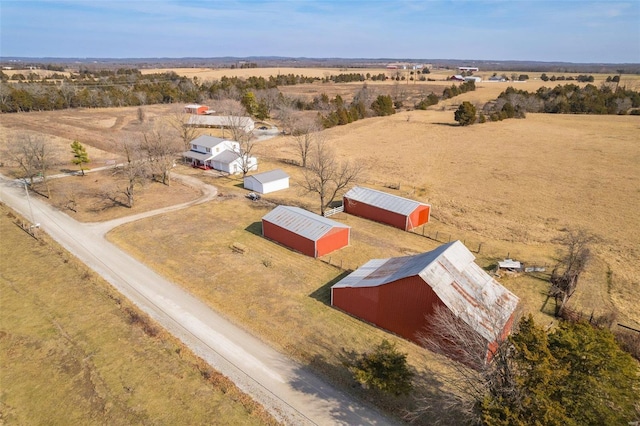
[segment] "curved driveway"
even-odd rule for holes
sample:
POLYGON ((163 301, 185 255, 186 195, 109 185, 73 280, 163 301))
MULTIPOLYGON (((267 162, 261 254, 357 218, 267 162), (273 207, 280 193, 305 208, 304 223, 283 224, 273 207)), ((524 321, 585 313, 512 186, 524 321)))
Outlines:
POLYGON ((315 424, 320 425, 381 425, 395 423, 375 409, 365 405, 324 382, 306 368, 291 360, 225 319, 180 287, 172 283, 106 240, 103 235, 112 227, 124 222, 205 201, 216 194, 209 189, 200 199, 186 204, 100 224, 85 224, 76 221, 64 213, 33 197, 27 198, 22 183, 8 180, 0 175, 0 200, 24 216, 30 218, 59 243, 105 279, 124 295, 218 371, 228 377, 241 389, 261 404, 275 417, 286 424, 299 425, 315 424))

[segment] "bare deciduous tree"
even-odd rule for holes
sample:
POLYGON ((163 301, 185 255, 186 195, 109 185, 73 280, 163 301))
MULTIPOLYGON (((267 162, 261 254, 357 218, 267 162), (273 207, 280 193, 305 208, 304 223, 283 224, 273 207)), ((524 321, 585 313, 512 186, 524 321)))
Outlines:
POLYGON ((286 98, 282 98, 278 104, 275 111, 275 117, 280 123, 281 130, 286 133, 292 133, 295 122, 294 115, 295 110, 290 101, 286 98))
POLYGON ((8 85, 8 84, 2 81, 1 83, 0 81, 0 111, 3 112, 9 109, 9 102, 11 99, 11 89, 8 85))
POLYGON ((175 130, 176 130, 183 145, 183 150, 187 152, 190 148, 190 142, 196 138, 199 131, 197 127, 192 125, 189 121, 193 114, 186 113, 181 107, 170 114, 168 121, 169 125, 175 130))
POLYGON ((143 133, 140 148, 146 158, 149 172, 154 179, 159 179, 164 185, 170 185, 170 177, 171 170, 175 164, 175 160, 180 148, 180 147, 167 131, 166 127, 160 124, 156 124, 153 128, 143 133))
POLYGON ((488 341, 449 309, 443 306, 437 306, 429 317, 429 325, 420 338, 421 344, 429 350, 445 356, 444 361, 449 368, 440 372, 434 371, 437 380, 443 384, 447 392, 435 393, 417 400, 417 408, 409 417, 414 420, 426 414, 437 412, 432 424, 478 424, 480 420, 478 407, 489 392, 513 399, 519 398, 517 385, 515 379, 514 363, 511 357, 513 346, 507 338, 503 338, 496 332, 494 345, 489 345, 488 341))
POLYGON ((555 240, 562 245, 565 252, 553 270, 550 279, 551 286, 548 295, 555 298, 555 312, 556 316, 560 316, 565 308, 569 300, 575 292, 578 284, 579 277, 584 271, 591 257, 590 246, 597 238, 583 229, 568 229, 563 236, 555 240))
POLYGON ((296 150, 300 157, 302 167, 306 168, 308 159, 313 145, 319 143, 315 141, 320 141, 322 144, 322 137, 320 132, 321 126, 315 119, 305 118, 301 118, 296 120, 292 128, 292 132, 296 150))
POLYGON ((213 106, 214 110, 224 117, 223 139, 225 137, 224 133, 227 129, 231 135, 230 139, 234 140, 240 143, 243 139, 246 139, 250 131, 249 126, 251 120, 248 116, 245 107, 238 101, 231 99, 225 99, 220 101, 216 101, 213 106))
POLYGON ((136 187, 143 182, 147 175, 147 164, 143 155, 140 142, 135 140, 123 139, 117 143, 117 151, 124 157, 124 161, 121 167, 116 168, 116 173, 121 173, 125 180, 125 187, 122 191, 127 199, 127 204, 130 209, 134 206, 136 187))
POLYGON ((47 177, 47 169, 50 165, 53 153, 48 144, 40 137, 27 134, 21 134, 14 142, 9 150, 9 156, 17 165, 21 171, 21 178, 26 180, 33 189, 37 180, 44 184, 47 192, 47 198, 51 197, 49 185, 47 177))
POLYGON ((243 132, 245 133, 238 133, 240 137, 235 141, 238 142, 238 147, 234 151, 238 157, 240 164, 240 168, 244 177, 247 173, 255 168, 257 164, 255 157, 252 156, 255 146, 255 140, 252 133, 243 132))
POLYGON ((323 141, 316 141, 310 160, 304 172, 304 180, 302 183, 303 188, 308 192, 317 194, 320 200, 320 213, 324 215, 325 210, 334 200, 339 192, 343 191, 347 186, 357 180, 363 168, 361 163, 353 161, 339 161, 336 153, 328 144, 323 141))

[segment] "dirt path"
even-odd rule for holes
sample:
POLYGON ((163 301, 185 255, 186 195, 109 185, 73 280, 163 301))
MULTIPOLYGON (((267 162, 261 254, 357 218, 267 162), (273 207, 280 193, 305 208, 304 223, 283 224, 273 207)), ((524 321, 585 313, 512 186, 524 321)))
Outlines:
MULTIPOLYGON (((104 232, 128 218, 119 219, 102 224, 82 224, 62 212, 35 198, 27 199, 21 183, 8 180, 0 175, 0 200, 21 214, 41 224, 41 229, 113 285, 121 293, 182 341, 214 368, 232 380, 242 390, 254 398, 283 423, 297 425, 347 425, 360 424, 381 425, 395 423, 372 408, 364 405, 326 383, 302 366, 294 362, 226 320, 183 289, 170 282, 104 239, 104 232)), ((161 214, 165 209, 144 214, 161 214)), ((131 220, 139 219, 143 215, 138 215, 131 220)), ((203 197, 213 197, 212 192, 203 197)), ((194 202, 202 202, 202 198, 194 202)))
POLYGON ((103 236, 112 229, 123 224, 165 213, 182 209, 194 205, 203 203, 212 200, 217 196, 218 192, 216 187, 204 183, 195 177, 173 173, 171 176, 173 180, 179 181, 185 185, 190 186, 202 192, 202 195, 196 199, 188 202, 141 213, 134 215, 118 218, 104 222, 88 223, 87 226, 92 228, 94 232, 98 233, 103 236))

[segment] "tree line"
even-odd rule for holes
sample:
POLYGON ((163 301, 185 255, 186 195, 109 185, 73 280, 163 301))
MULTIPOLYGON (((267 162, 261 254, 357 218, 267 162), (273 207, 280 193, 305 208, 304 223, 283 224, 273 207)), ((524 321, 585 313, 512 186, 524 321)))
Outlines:
POLYGON ((244 78, 223 76, 220 80, 200 81, 196 78, 191 79, 171 72, 144 74, 135 69, 104 70, 92 71, 83 69, 69 76, 55 75, 42 79, 34 73, 30 79, 19 77, 9 84, 7 75, 2 73, 0 87, 0 112, 10 112, 46 111, 80 107, 91 108, 133 106, 180 102, 201 102, 206 99, 239 98, 238 94, 251 90, 262 90, 273 89, 279 86, 309 83, 320 80, 319 78, 290 74, 265 77, 254 77, 244 78))
MULTIPOLYGON (((78 71, 68 76, 56 73, 43 77, 34 72, 26 74, 17 73, 10 77, 0 70, 0 112, 20 112, 56 110, 81 107, 92 108, 134 106, 179 102, 202 102, 206 99, 238 98, 248 91, 268 90, 283 86, 311 83, 318 81, 327 82, 347 82, 371 80, 384 80, 388 77, 383 73, 376 75, 354 73, 331 76, 323 79, 295 74, 281 74, 265 78, 253 76, 245 78, 224 76, 215 80, 201 80, 196 77, 192 79, 179 75, 172 71, 143 75, 139 69, 131 68, 92 70, 82 66, 78 71)), ((306 109, 304 105, 298 109, 306 109)))
POLYGON ((553 88, 541 87, 534 93, 509 87, 499 95, 496 100, 486 103, 478 113, 476 106, 468 102, 463 102, 454 114, 454 119, 464 126, 478 122, 483 123, 488 120, 493 121, 498 121, 508 118, 525 118, 527 112, 538 113, 583 114, 613 114, 622 115, 627 114, 640 115, 640 92, 618 86, 615 89, 607 85, 597 87, 591 83, 583 87, 572 84, 558 85, 553 88))

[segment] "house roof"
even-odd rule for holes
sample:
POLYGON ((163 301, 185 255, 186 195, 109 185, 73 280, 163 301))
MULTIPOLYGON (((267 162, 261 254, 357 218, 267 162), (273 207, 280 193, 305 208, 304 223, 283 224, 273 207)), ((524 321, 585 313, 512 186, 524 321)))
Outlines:
POLYGON ((229 164, 237 160, 240 156, 238 153, 230 150, 223 150, 223 151, 216 155, 211 158, 212 160, 227 164, 229 164))
POLYGON ((357 202, 360 202, 378 207, 385 210, 401 214, 406 216, 410 214, 418 207, 426 204, 373 189, 356 186, 347 192, 344 197, 357 202))
POLYGON ((215 137, 208 135, 201 135, 189 143, 209 148, 213 148, 220 144, 225 142, 226 140, 221 138, 215 137))
POLYGON ((199 160, 204 162, 213 158, 213 154, 209 153, 203 153, 195 151, 187 151, 182 153, 182 155, 187 158, 199 160))
POLYGON ((297 207, 279 205, 261 218, 289 231, 293 232, 310 240, 316 241, 334 228, 351 228, 348 226, 297 207))
POLYGON ((418 276, 431 287, 441 301, 457 316, 490 342, 495 340, 506 324, 519 302, 519 298, 502 286, 475 263, 475 257, 459 240, 439 247, 435 250, 417 255, 384 259, 373 259, 337 283, 331 288, 373 287, 389 284, 403 278, 418 276))
POLYGON ((246 176, 245 179, 254 179, 258 182, 263 184, 272 182, 287 178, 290 176, 281 169, 276 169, 274 170, 268 171, 256 174, 250 176, 246 176))

